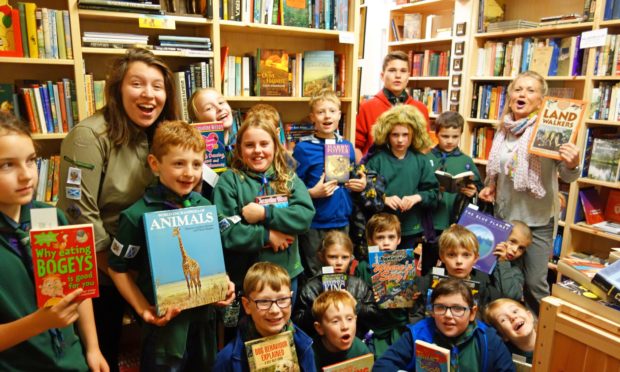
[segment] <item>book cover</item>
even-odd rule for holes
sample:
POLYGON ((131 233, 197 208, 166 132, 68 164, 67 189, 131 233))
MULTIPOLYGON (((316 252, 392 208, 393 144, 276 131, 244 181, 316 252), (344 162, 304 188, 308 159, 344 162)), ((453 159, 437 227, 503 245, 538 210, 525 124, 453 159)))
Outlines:
POLYGON ((256 93, 261 96, 290 96, 289 83, 289 56, 284 50, 278 49, 258 49, 257 54, 257 61, 258 63, 256 81, 256 93))
POLYGON ((29 232, 31 245, 37 303, 38 307, 47 307, 55 305, 66 295, 78 288, 83 288, 83 292, 77 299, 95 298, 99 296, 94 230, 92 224, 72 225, 41 229, 34 229, 29 232))
POLYGON ((324 149, 325 165, 325 183, 336 179, 340 184, 349 181, 350 173, 352 168, 351 161, 350 145, 343 143, 326 143, 324 149))
POLYGON ((549 46, 540 46, 538 47, 534 47, 529 65, 529 70, 537 72, 543 76, 547 76, 548 74, 551 63, 553 52, 553 47, 549 46))
POLYGON ((346 274, 332 273, 325 273, 321 275, 321 279, 323 291, 338 290, 346 290, 346 284, 348 277, 346 274))
POLYGON ((314 51, 308 51, 304 52, 303 69, 303 97, 311 97, 317 92, 324 88, 330 88, 334 91, 335 77, 335 62, 334 51, 324 50, 318 50, 314 51))
POLYGON ((606 205, 604 214, 606 220, 615 222, 620 223, 620 190, 615 189, 611 189, 609 192, 606 205))
POLYGON ((0 83, 0 111, 14 113, 15 108, 13 104, 14 87, 13 84, 7 83, 0 83))
POLYGON ((323 367, 322 372, 367 372, 371 371, 374 363, 374 355, 370 353, 338 363, 323 367))
POLYGON ((222 250, 216 206, 199 206, 194 207, 145 213, 144 222, 157 314, 164 314, 169 307, 177 307, 183 310, 219 301, 225 299, 228 285, 222 250))
POLYGON ((596 295, 578 283, 570 279, 566 279, 561 282, 552 285, 552 295, 568 302, 579 306, 593 313, 620 324, 620 307, 601 299, 596 295))
POLYGON ((468 207, 463 212, 458 222, 458 224, 463 226, 470 230, 476 237, 479 243, 479 258, 474 266, 475 269, 491 274, 497 262, 497 257, 492 253, 496 245, 507 240, 512 230, 512 225, 493 216, 468 207))
POLYGON ((276 208, 284 208, 288 207, 288 197, 284 194, 274 194, 270 195, 257 196, 255 199, 255 202, 260 205, 272 205, 276 208))
POLYGON ((593 141, 592 150, 587 176, 590 178, 608 182, 614 182, 618 180, 620 161, 620 138, 594 138, 593 141))
POLYGON ((2 13, 2 22, 0 22, 0 56, 23 57, 22 36, 22 32, 26 32, 25 25, 23 30, 20 21, 20 16, 18 10, 5 3, 6 4, 0 6, 0 10, 2 13))
POLYGON ((426 342, 421 340, 415 340, 415 359, 416 371, 425 371, 448 372, 450 371, 450 350, 439 346, 435 344, 426 342))
POLYGON ((563 144, 569 142, 575 144, 578 131, 582 121, 586 107, 585 101, 553 97, 544 97, 541 110, 534 127, 529 146, 529 152, 544 157, 561 160, 559 153, 559 147, 563 144))
POLYGON ((606 293, 608 301, 620 305, 620 261, 616 261, 597 272, 591 280, 592 284, 596 285, 606 293))
POLYGON ((309 17, 308 0, 281 0, 282 8, 283 26, 309 27, 310 26, 308 22, 309 17))
POLYGON ((250 371, 261 372, 286 371, 299 371, 300 369, 293 337, 292 331, 287 331, 274 335, 244 342, 250 371))
POLYGON ((415 266, 413 249, 409 248, 401 250, 391 251, 379 251, 377 246, 369 247, 369 254, 368 259, 372 269, 372 283, 375 300, 380 309, 397 308, 405 308, 413 306, 413 295, 416 291, 415 280, 415 266))
POLYGON ((456 193, 462 188, 473 182, 474 173, 472 171, 468 171, 453 175, 447 172, 440 170, 435 171, 436 178, 439 182, 440 186, 445 192, 456 193))
POLYGON ((579 191, 579 196, 584 213, 586 223, 592 225, 604 221, 603 207, 597 190, 593 187, 589 188, 584 188, 579 191))
POLYGON ((421 39, 421 29, 422 15, 418 13, 414 13, 410 14, 404 14, 403 37, 404 40, 421 39))
POLYGON ((559 260, 557 266, 558 272, 564 276, 575 281, 576 282, 585 287, 603 300, 607 300, 607 296, 605 292, 590 282, 596 273, 605 267, 604 264, 590 260, 572 257, 566 257, 559 260))
MULTIPOLYGON (((430 305, 430 300, 432 291, 438 284, 442 280, 449 278, 447 275, 440 274, 433 272, 431 276, 431 285, 428 291, 427 296, 427 304, 425 305, 430 305)), ((465 279, 461 280, 470 288, 474 301, 477 305, 479 303, 480 283, 476 281, 465 279)))
POLYGON ((224 126, 222 122, 206 122, 204 123, 193 123, 192 126, 199 130, 205 143, 205 147, 206 151, 204 164, 211 168, 211 169, 226 168, 225 144, 224 133, 224 126))

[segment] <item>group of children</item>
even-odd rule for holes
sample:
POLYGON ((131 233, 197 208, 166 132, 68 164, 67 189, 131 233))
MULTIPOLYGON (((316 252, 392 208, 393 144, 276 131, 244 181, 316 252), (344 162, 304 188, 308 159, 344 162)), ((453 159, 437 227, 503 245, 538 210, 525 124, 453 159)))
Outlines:
MULTIPOLYGON (((412 369, 415 364, 414 341, 420 339, 450 348, 455 365, 470 366, 475 370, 512 370, 510 354, 493 329, 475 317, 481 311, 513 349, 531 354, 535 337, 534 317, 521 305, 523 278, 518 262, 532 238, 527 225, 517 222, 508 241, 496 247, 499 264, 491 276, 473 269, 478 256, 478 243, 472 232, 453 224, 453 206, 459 195, 441 192, 433 171, 440 168, 453 174, 472 169, 476 177, 459 193, 471 198, 482 185, 474 163, 457 148, 463 129, 463 119, 456 113, 443 113, 437 120, 438 145, 432 149, 425 115, 414 105, 398 104, 381 114, 372 129, 374 142, 362 163, 385 181, 383 212, 369 216, 366 226, 366 244, 384 251, 415 247, 426 233, 424 219, 432 215, 431 229, 440 234, 437 252, 423 252, 424 260, 440 261, 448 277, 433 288, 431 271, 416 279, 417 291, 413 309, 378 309, 372 291, 372 269, 366 258, 356 259, 348 228, 355 200, 366 197, 371 186, 364 169, 356 169, 347 183, 325 182, 324 150, 326 142, 348 145, 353 165, 356 157, 353 145, 337 133, 341 103, 335 93, 324 89, 310 100, 310 115, 316 133, 301 140, 291 155, 280 141, 278 113, 267 105, 251 110, 237 132, 229 105, 214 89, 201 90, 190 99, 191 117, 198 121, 221 121, 225 123, 228 170, 223 173, 212 191, 199 193, 205 149, 200 132, 181 121, 169 121, 158 124, 147 161, 158 180, 147 188, 142 198, 121 214, 118 231, 111 248, 110 274, 117 288, 143 322, 143 351, 141 359, 142 370, 186 370, 247 371, 248 365, 243 342, 292 330, 301 371, 309 371, 371 352, 376 356, 375 370, 412 369), (146 249, 129 249, 146 245, 141 221, 145 212, 212 204, 217 205, 226 266, 230 281, 226 300, 213 305, 187 310, 169 309, 163 316, 156 315, 146 249), (216 322, 223 312, 230 316, 236 290, 242 287, 241 304, 246 316, 237 316, 236 336, 217 354, 216 322), (322 266, 331 266, 335 272, 348 274, 345 291, 323 291, 320 278, 322 266), (286 208, 258 204, 257 196, 280 194, 286 197, 286 208), (481 283, 476 302, 461 278, 481 283)), ((70 325, 79 315, 89 363, 101 363, 96 344, 92 342, 92 316, 81 314, 88 311, 86 300, 78 307, 71 304, 73 293, 52 308, 38 310, 33 302, 10 310, 21 320, 0 325, 0 350, 42 353, 41 337, 53 338, 53 330, 70 325), (18 328, 18 322, 38 326, 39 336, 30 333, 6 338, 18 328)), ((0 118, 0 142, 15 136, 34 149, 26 156, 9 154, 9 146, 0 146, 0 189, 0 208, 6 229, 16 229, 16 221, 27 221, 35 180, 22 181, 21 168, 33 168, 35 151, 27 132, 12 130, 8 118, 0 118)), ((383 70, 386 77, 408 59, 397 53, 388 56, 383 70)), ((386 94, 398 103, 407 83, 386 94)), ((15 303, 14 296, 0 302, 15 303)), ((0 296, 9 292, 0 288, 0 296)), ((9 244, 14 251, 19 244, 9 244)))

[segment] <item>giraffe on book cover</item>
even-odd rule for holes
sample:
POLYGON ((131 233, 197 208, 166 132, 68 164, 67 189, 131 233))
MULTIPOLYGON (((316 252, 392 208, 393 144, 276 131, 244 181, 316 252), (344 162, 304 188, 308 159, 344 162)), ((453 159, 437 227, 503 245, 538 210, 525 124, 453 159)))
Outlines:
POLYGON ((183 244, 179 228, 175 227, 173 230, 172 235, 178 237, 179 247, 181 252, 182 258, 182 267, 183 271, 187 284, 188 290, 190 297, 192 293, 192 289, 195 289, 197 295, 199 294, 201 289, 200 274, 200 265, 192 258, 187 254, 183 244))

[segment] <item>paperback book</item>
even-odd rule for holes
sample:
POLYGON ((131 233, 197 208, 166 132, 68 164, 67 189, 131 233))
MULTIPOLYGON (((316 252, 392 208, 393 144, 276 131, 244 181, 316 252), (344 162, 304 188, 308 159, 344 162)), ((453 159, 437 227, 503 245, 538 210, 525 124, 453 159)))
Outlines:
POLYGON ((207 122, 203 123, 197 123, 191 124, 200 131, 202 137, 205 143, 205 157, 204 164, 213 170, 226 168, 225 142, 224 135, 224 126, 222 122, 207 122))
POLYGON ((330 88, 335 91, 335 55, 333 50, 320 50, 316 51, 308 51, 304 52, 303 67, 303 97, 311 97, 322 89, 326 88, 330 88))
POLYGON ((338 290, 346 290, 346 283, 348 278, 347 274, 337 273, 324 273, 321 277, 323 291, 338 290))
POLYGON ((465 187, 469 184, 473 182, 474 173, 472 171, 468 171, 453 175, 447 172, 440 170, 436 170, 435 175, 443 191, 453 193, 458 193, 461 188, 465 187))
POLYGON ((607 295, 608 301, 620 306, 620 261, 616 261, 596 273, 592 279, 592 283, 602 289, 607 295))
POLYGON ((310 27, 309 20, 309 13, 308 4, 311 2, 304 0, 285 0, 281 2, 282 9, 283 25, 285 26, 306 27, 304 28, 310 27))
MULTIPOLYGON (((438 284, 442 280, 449 278, 447 275, 441 274, 433 271, 431 278, 431 285, 427 293, 427 304, 425 305, 430 305, 430 300, 432 291, 438 284)), ((478 304, 479 302, 480 283, 476 281, 465 279, 461 280, 470 288, 475 303, 478 304)), ((439 268, 440 271, 444 269, 439 268)), ((435 270, 436 268, 432 269, 435 270)))
POLYGON ((416 371, 425 371, 448 372, 450 371, 450 350, 431 343, 420 340, 415 340, 415 349, 416 371))
POLYGON ((289 71, 289 56, 284 50, 276 49, 258 49, 257 54, 258 68, 257 66, 256 91, 260 96, 290 96, 289 71))
POLYGON ((553 285, 552 290, 552 295, 566 301, 577 305, 591 312, 620 324, 620 306, 614 305, 613 303, 605 301, 574 280, 569 279, 565 279, 562 281, 553 285))
POLYGON ((258 196, 255 198, 255 202, 260 205, 272 205, 276 208, 284 208, 288 207, 288 197, 284 194, 273 194, 271 195, 258 196))
POLYGON ((415 272, 414 253, 412 248, 393 251, 379 251, 378 246, 370 246, 368 259, 372 269, 372 283, 375 300, 380 309, 399 308, 413 307, 413 296, 416 290, 415 281, 415 272))
POLYGON ((618 223, 620 223, 620 190, 615 189, 611 189, 609 192, 606 205, 604 214, 606 220, 618 223))
POLYGON ((228 281, 225 268, 216 206, 198 206, 186 208, 144 213, 144 223, 157 312, 161 316, 169 307, 176 307, 182 310, 205 305, 225 299, 228 286, 228 281))
POLYGON ((371 353, 354 358, 335 364, 323 367, 323 372, 367 372, 371 371, 374 363, 374 355, 371 353))
POLYGON ((559 149, 562 144, 569 143, 576 143, 577 134, 582 121, 586 107, 585 101, 564 98, 552 97, 545 97, 529 143, 529 152, 544 157, 561 160, 559 149))
POLYGON ((463 212, 458 222, 458 224, 467 228, 476 236, 479 244, 479 258, 473 268, 489 274, 491 274, 497 262, 497 258, 493 253, 496 245, 507 240, 512 230, 511 224, 496 218, 491 215, 481 212, 468 206, 463 212))
POLYGON ((92 224, 51 227, 43 229, 34 229, 29 232, 32 251, 33 268, 37 300, 37 306, 42 307, 47 307, 55 305, 66 295, 78 288, 82 288, 83 292, 76 298, 79 300, 98 297, 99 293, 94 232, 92 224))
POLYGON ((326 143, 324 148, 325 162, 325 182, 335 180, 339 183, 344 183, 349 181, 351 168, 352 168, 351 159, 351 149, 349 145, 344 143, 326 143))
POLYGON ((299 371, 300 369, 295 347, 292 331, 287 331, 278 334, 245 342, 245 347, 250 371, 256 372, 293 371, 299 371))

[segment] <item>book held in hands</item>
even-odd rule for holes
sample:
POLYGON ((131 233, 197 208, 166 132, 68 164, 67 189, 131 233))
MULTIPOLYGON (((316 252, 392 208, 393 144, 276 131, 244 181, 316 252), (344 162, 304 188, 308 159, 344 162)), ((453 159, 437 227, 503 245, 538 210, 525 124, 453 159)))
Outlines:
POLYGON ((372 276, 371 278, 375 300, 380 309, 397 308, 405 308, 413 306, 413 295, 416 291, 415 278, 415 266, 413 249, 409 248, 400 250, 390 251, 380 251, 377 246, 370 246, 368 259, 372 269, 372 276))
POLYGON ((374 355, 370 353, 338 363, 323 367, 322 372, 371 372, 374 362, 374 355))
POLYGON ((244 342, 250 371, 255 372, 292 371, 299 371, 300 369, 293 337, 292 331, 287 331, 274 335, 244 342))
POLYGON ((426 342, 422 340, 415 340, 415 349, 416 371, 425 371, 450 372, 450 350, 444 348, 432 343, 426 342))
POLYGON ((454 175, 444 171, 440 170, 436 170, 435 175, 441 187, 445 192, 458 193, 460 190, 462 188, 473 182, 474 173, 471 171, 462 172, 458 174, 454 175))
POLYGON ((204 164, 213 169, 217 169, 226 168, 225 142, 224 135, 224 126, 222 122, 207 122, 203 123, 196 123, 190 124, 200 131, 202 137, 205 143, 205 157, 204 164))
POLYGON ((351 157, 350 146, 345 143, 329 143, 326 141, 324 149, 325 159, 325 182, 335 180, 339 183, 345 183, 349 181, 352 164, 351 163, 351 157))

